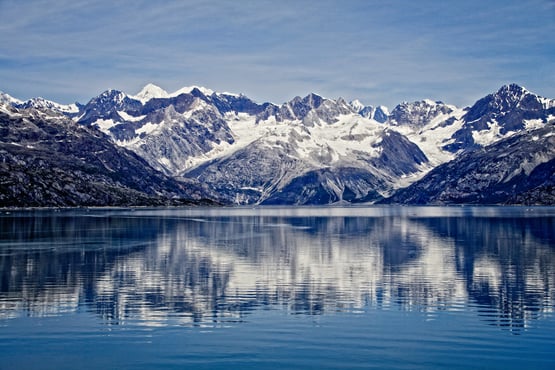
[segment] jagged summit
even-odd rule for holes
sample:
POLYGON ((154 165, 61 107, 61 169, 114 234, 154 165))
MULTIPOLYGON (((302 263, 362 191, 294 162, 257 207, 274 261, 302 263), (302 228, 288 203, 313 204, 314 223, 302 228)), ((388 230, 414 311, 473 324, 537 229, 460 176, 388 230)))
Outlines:
POLYGON ((387 107, 381 105, 376 107, 369 105, 364 105, 360 100, 356 99, 349 102, 348 105, 352 108, 354 112, 359 114, 361 116, 367 118, 372 119, 378 122, 383 123, 387 121, 389 117, 389 111, 387 107))
POLYGON ((349 104, 357 113, 361 111, 365 108, 365 106, 360 100, 356 99, 353 100, 349 102, 349 104))
MULTIPOLYGON (((216 200, 226 203, 248 204, 269 202, 273 204, 318 204, 338 201, 357 202, 373 202, 415 182, 433 168, 518 133, 530 132, 555 122, 555 101, 540 97, 515 84, 506 85, 479 100, 471 108, 461 108, 428 99, 398 105, 390 113, 386 107, 366 105, 357 100, 347 103, 343 98, 331 99, 312 93, 303 97, 298 96, 280 105, 269 103, 258 104, 244 95, 220 93, 198 86, 188 86, 171 93, 153 84, 148 84, 136 95, 130 95, 118 90, 108 90, 93 98, 85 105, 77 105, 78 112, 71 113, 41 98, 29 100, 36 109, 55 110, 71 118, 74 123, 102 131, 113 144, 129 149, 156 169, 168 175, 200 182, 218 193, 216 200)), ((15 108, 27 107, 5 94, 0 96, 5 103, 15 108)))
POLYGON ((448 115, 454 111, 454 107, 442 103, 429 100, 423 100, 410 103, 404 102, 395 107, 389 116, 391 123, 395 125, 407 125, 415 127, 419 127, 423 126, 435 118, 441 115, 448 115))
POLYGON ((497 92, 490 94, 476 102, 469 110, 467 116, 467 120, 470 121, 478 119, 486 114, 491 115, 498 114, 502 112, 515 109, 525 97, 531 98, 531 100, 538 100, 538 96, 529 92, 528 90, 514 83, 512 84, 502 86, 497 92))
POLYGON ((501 87, 497 92, 490 94, 476 102, 468 111, 465 117, 465 121, 474 123, 475 126, 482 128, 486 126, 487 122, 494 120, 501 126, 504 132, 519 129, 523 127, 522 119, 538 119, 543 118, 542 110, 552 107, 552 100, 543 98, 535 94, 516 84, 509 84, 501 87))
POLYGON ((504 85, 498 90, 498 94, 502 94, 503 92, 516 93, 524 94, 525 93, 529 93, 529 91, 524 87, 515 83, 511 83, 509 84, 504 85))

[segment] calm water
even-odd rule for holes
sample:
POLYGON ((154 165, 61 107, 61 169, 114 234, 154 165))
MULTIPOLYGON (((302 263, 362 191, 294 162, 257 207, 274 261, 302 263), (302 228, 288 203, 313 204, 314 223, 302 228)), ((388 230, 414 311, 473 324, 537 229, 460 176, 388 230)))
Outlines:
POLYGON ((32 211, 0 213, 0 369, 148 369, 152 368, 229 369, 321 369, 351 368, 402 369, 555 369, 555 208, 481 207, 381 208, 278 208, 32 211))

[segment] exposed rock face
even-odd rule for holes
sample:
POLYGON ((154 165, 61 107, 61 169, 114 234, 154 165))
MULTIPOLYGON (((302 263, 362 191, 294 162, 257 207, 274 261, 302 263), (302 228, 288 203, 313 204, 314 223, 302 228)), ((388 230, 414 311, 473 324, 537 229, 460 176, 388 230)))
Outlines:
POLYGON ((555 196, 555 123, 550 123, 539 129, 514 135, 489 146, 465 153, 451 162, 438 166, 422 179, 406 188, 399 190, 390 198, 382 202, 387 203, 416 204, 554 204, 555 196))
POLYGON ((381 140, 379 143, 380 152, 378 157, 371 160, 372 164, 378 169, 381 169, 394 177, 401 176, 418 172, 420 166, 427 163, 428 159, 418 146, 401 134, 392 130, 385 130, 381 135, 381 140))
POLYGON ((349 167, 339 167, 337 168, 324 168, 309 171, 301 175, 296 177, 281 189, 279 189, 261 202, 264 205, 285 205, 289 204, 300 205, 315 205, 335 203, 341 201, 356 203, 368 202, 375 201, 382 198, 382 195, 374 189, 383 189, 387 187, 387 182, 380 177, 365 169, 349 167))
POLYGON ((389 116, 389 122, 393 125, 406 125, 414 127, 421 127, 427 124, 440 115, 447 115, 453 112, 453 108, 441 102, 435 102, 427 100, 419 101, 418 102, 410 103, 405 102, 395 107, 389 116))
POLYGON ((326 99, 315 94, 310 94, 303 98, 297 96, 292 100, 284 104, 279 107, 274 105, 268 105, 263 112, 257 115, 257 121, 264 121, 273 118, 278 122, 293 121, 298 120, 302 121, 307 126, 312 126, 317 123, 321 122, 330 124, 338 121, 337 116, 351 114, 354 112, 352 107, 342 99, 334 100, 326 99))
POLYGON ((137 155, 123 148, 115 146, 108 137, 95 129, 77 124, 66 118, 51 111, 40 111, 33 109, 17 109, 1 106, 0 114, 0 206, 115 206, 181 204, 191 204, 203 197, 205 193, 200 187, 171 179, 156 171, 137 155))
POLYGON ((452 152, 479 147, 480 143, 476 140, 478 135, 493 131, 497 138, 501 138, 513 132, 518 132, 525 129, 527 121, 540 121, 546 124, 550 116, 555 116, 555 101, 540 97, 515 84, 502 86, 498 91, 479 100, 472 106, 464 116, 464 125, 452 136, 454 140, 443 148, 452 152))
MULTIPOLYGON (((113 138, 118 144, 136 152, 155 168, 167 174, 174 175, 186 169, 190 164, 187 159, 202 155, 224 142, 231 144, 234 140, 226 122, 217 107, 198 89, 194 89, 189 93, 184 93, 177 96, 164 98, 152 98, 144 103, 117 91, 108 91, 93 99, 85 107, 77 122, 86 125, 97 125, 104 132, 113 138)), ((225 105, 225 98, 219 98, 219 104, 225 105)))

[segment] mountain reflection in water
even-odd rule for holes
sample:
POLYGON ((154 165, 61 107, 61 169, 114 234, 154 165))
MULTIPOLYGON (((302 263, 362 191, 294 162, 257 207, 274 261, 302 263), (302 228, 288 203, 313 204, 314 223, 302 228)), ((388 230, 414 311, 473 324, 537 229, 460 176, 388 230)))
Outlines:
POLYGON ((253 309, 280 309, 295 314, 317 315, 341 311, 355 312, 373 309, 436 311, 474 308, 485 322, 518 331, 555 307, 555 210, 548 208, 406 208, 364 208, 238 209, 49 211, 17 212, 0 215, 0 319, 24 316, 50 316, 83 309, 96 313, 111 325, 124 325, 129 322, 144 325, 218 325, 242 320, 253 309))

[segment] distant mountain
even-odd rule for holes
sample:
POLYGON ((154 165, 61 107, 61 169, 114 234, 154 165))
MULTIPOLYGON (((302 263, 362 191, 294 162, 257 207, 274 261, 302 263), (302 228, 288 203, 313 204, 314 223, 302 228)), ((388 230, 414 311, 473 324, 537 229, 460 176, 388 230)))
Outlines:
POLYGON ((163 175, 152 168, 142 159, 132 152, 114 145, 106 135, 93 128, 77 124, 64 116, 49 110, 38 110, 33 108, 19 109, 0 104, 0 206, 59 206, 116 206, 190 204, 198 203, 206 193, 200 186, 174 180, 163 175))
POLYGON ((29 108, 33 108, 41 110, 52 110, 56 112, 61 113, 68 115, 75 114, 79 112, 80 108, 77 104, 65 105, 60 104, 38 97, 40 98, 33 98, 15 105, 16 107, 25 109, 29 108))
POLYGON ((24 109, 31 108, 35 108, 41 110, 51 110, 58 113, 62 113, 66 115, 70 115, 78 113, 81 107, 78 103, 67 105, 60 104, 40 97, 34 98, 24 101, 14 98, 6 93, 0 92, 0 104, 6 104, 16 108, 20 108, 24 109))
POLYGON ((388 118, 390 125, 401 126, 409 126, 415 128, 420 128, 425 126, 438 117, 448 116, 454 112, 456 108, 447 105, 441 102, 436 102, 427 100, 410 103, 405 102, 396 106, 389 116, 388 118))
MULTIPOLYGON (((488 158, 481 148, 496 148, 498 155, 503 155, 503 146, 497 148, 496 143, 518 136, 523 143, 527 141, 534 130, 548 127, 555 119, 555 100, 540 97, 517 85, 507 85, 479 100, 473 106, 461 108, 438 101, 426 100, 400 103, 390 113, 387 107, 366 105, 356 100, 347 103, 343 98, 329 99, 313 93, 281 104, 259 103, 242 94, 222 93, 198 86, 185 87, 172 93, 149 83, 137 94, 131 95, 115 90, 108 90, 84 104, 65 106, 39 98, 23 102, 5 94, 0 94, 0 101, 23 111, 36 110, 48 115, 61 113, 79 125, 100 130, 110 145, 128 149, 148 163, 148 173, 155 169, 181 183, 185 181, 197 190, 196 197, 214 198, 225 204, 314 204, 374 202, 393 196, 399 202, 415 202, 411 197, 401 198, 402 189, 422 181, 446 164, 456 163, 444 176, 455 176, 463 158, 488 158)), ((499 202, 522 202, 531 200, 539 190, 532 188, 508 195, 499 202)), ((486 202, 487 193, 475 200, 463 197, 453 202, 486 202)), ((497 167, 487 167, 493 177, 500 176, 497 167)), ((446 198, 430 199, 429 202, 447 202, 446 198)))
POLYGON ((21 100, 14 98, 8 94, 0 91, 0 104, 7 104, 5 105, 15 106, 20 104, 23 103, 21 100))
POLYGON ((399 190, 391 197, 381 203, 420 204, 555 204, 555 122, 551 121, 541 128, 512 135, 491 145, 464 153, 452 161, 436 167, 422 179, 405 188, 399 190))
POLYGON ((363 117, 374 120, 378 122, 382 123, 386 122, 389 116, 389 112, 386 106, 381 106, 376 107, 370 106, 366 106, 358 100, 352 100, 349 104, 354 111, 363 117))

